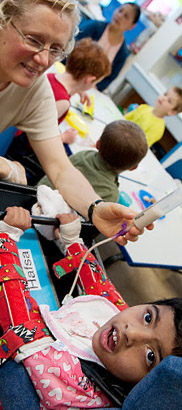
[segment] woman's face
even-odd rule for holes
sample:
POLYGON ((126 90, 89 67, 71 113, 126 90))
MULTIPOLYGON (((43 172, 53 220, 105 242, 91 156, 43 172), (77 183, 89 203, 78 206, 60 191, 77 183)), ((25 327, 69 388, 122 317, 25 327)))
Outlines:
POLYGON ((132 6, 128 4, 126 4, 116 9, 112 17, 112 24, 121 28, 122 30, 122 32, 124 32, 133 28, 135 25, 134 21, 135 17, 135 8, 132 6))
POLYGON ((174 342, 176 333, 174 322, 174 314, 172 309, 168 306, 146 305, 139 305, 125 310, 116 315, 112 318, 95 333, 92 340, 93 349, 100 360, 111 373, 122 380, 135 384, 139 381, 146 375, 165 357, 171 353, 174 346, 174 342))
MULTIPOLYGON (((10 23, 7 27, 0 32, 0 84, 12 82, 24 87, 31 87, 35 80, 47 70, 54 62, 47 50, 36 53, 24 44, 21 36, 10 23)), ((56 9, 52 9, 42 4, 38 4, 33 6, 32 7, 31 12, 25 15, 24 19, 18 20, 13 20, 13 22, 18 29, 25 35, 29 35, 43 43, 46 48, 58 48, 65 49, 69 39, 71 38, 72 28, 71 18, 63 14, 62 18, 56 9)))

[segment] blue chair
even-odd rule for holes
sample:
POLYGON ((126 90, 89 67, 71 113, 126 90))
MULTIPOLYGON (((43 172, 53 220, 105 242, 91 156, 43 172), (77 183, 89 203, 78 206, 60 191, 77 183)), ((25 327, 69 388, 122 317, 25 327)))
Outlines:
POLYGON ((175 147, 170 150, 160 161, 162 165, 170 175, 174 178, 178 178, 178 179, 182 180, 182 142, 176 144, 175 147))
POLYGON ((168 356, 158 365, 143 379, 133 388, 125 400, 123 405, 122 410, 160 410, 182 410, 182 389, 181 385, 182 381, 182 357, 168 356))
POLYGON ((6 153, 17 131, 17 128, 13 126, 10 127, 1 133, 0 134, 0 156, 4 156, 6 153))

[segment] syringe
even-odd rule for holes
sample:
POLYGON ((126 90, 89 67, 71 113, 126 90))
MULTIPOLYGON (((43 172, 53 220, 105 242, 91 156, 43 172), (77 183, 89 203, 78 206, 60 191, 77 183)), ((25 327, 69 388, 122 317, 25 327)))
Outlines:
POLYGON ((62 302, 62 304, 66 304, 70 299, 78 278, 81 269, 87 256, 94 248, 113 240, 120 236, 124 236, 133 226, 137 227, 138 229, 142 229, 155 221, 174 209, 178 206, 182 204, 182 185, 149 207, 137 214, 133 219, 132 224, 128 225, 126 221, 121 225, 121 230, 116 234, 109 238, 107 238, 95 244, 87 251, 82 260, 78 269, 72 286, 69 293, 65 297, 62 302))

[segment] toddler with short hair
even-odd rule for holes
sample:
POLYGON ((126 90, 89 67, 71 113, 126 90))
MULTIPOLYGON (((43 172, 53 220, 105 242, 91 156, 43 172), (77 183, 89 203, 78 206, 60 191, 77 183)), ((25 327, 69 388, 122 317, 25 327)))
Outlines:
MULTIPOLYGON (((81 151, 69 157, 73 165, 82 172, 82 173, 88 180, 96 192, 103 200, 111 202, 119 202, 119 189, 118 176, 122 171, 135 169, 146 154, 148 149, 147 141, 144 132, 138 125, 133 122, 124 120, 116 120, 105 126, 104 130, 100 138, 96 144, 97 151, 93 150, 87 150, 81 151)), ((47 185, 53 187, 47 176, 45 176, 39 181, 38 185, 47 185)))
POLYGON ((172 116, 177 114, 182 111, 182 89, 176 86, 167 90, 164 94, 160 95, 157 99, 154 107, 147 104, 142 104, 134 110, 130 111, 124 115, 126 119, 132 121, 137 124, 142 128, 145 133, 149 147, 151 147, 153 144, 161 139, 164 133, 165 129, 165 116, 172 116))

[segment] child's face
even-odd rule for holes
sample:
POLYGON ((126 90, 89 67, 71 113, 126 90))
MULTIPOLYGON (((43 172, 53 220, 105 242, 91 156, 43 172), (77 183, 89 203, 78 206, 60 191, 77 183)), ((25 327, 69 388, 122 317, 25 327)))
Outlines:
POLYGON ((157 98, 156 105, 157 108, 161 110, 164 115, 172 115, 176 114, 176 110, 175 109, 179 102, 179 98, 177 94, 174 90, 175 89, 171 88, 162 95, 161 95, 157 98))
POLYGON ((140 380, 152 370, 163 358, 172 353, 172 350, 175 345, 174 341, 176 333, 174 322, 174 314, 172 309, 168 306, 146 305, 138 305, 123 311, 113 317, 94 334, 92 342, 94 351, 101 361, 109 371, 117 377, 124 381, 136 384, 140 380))

